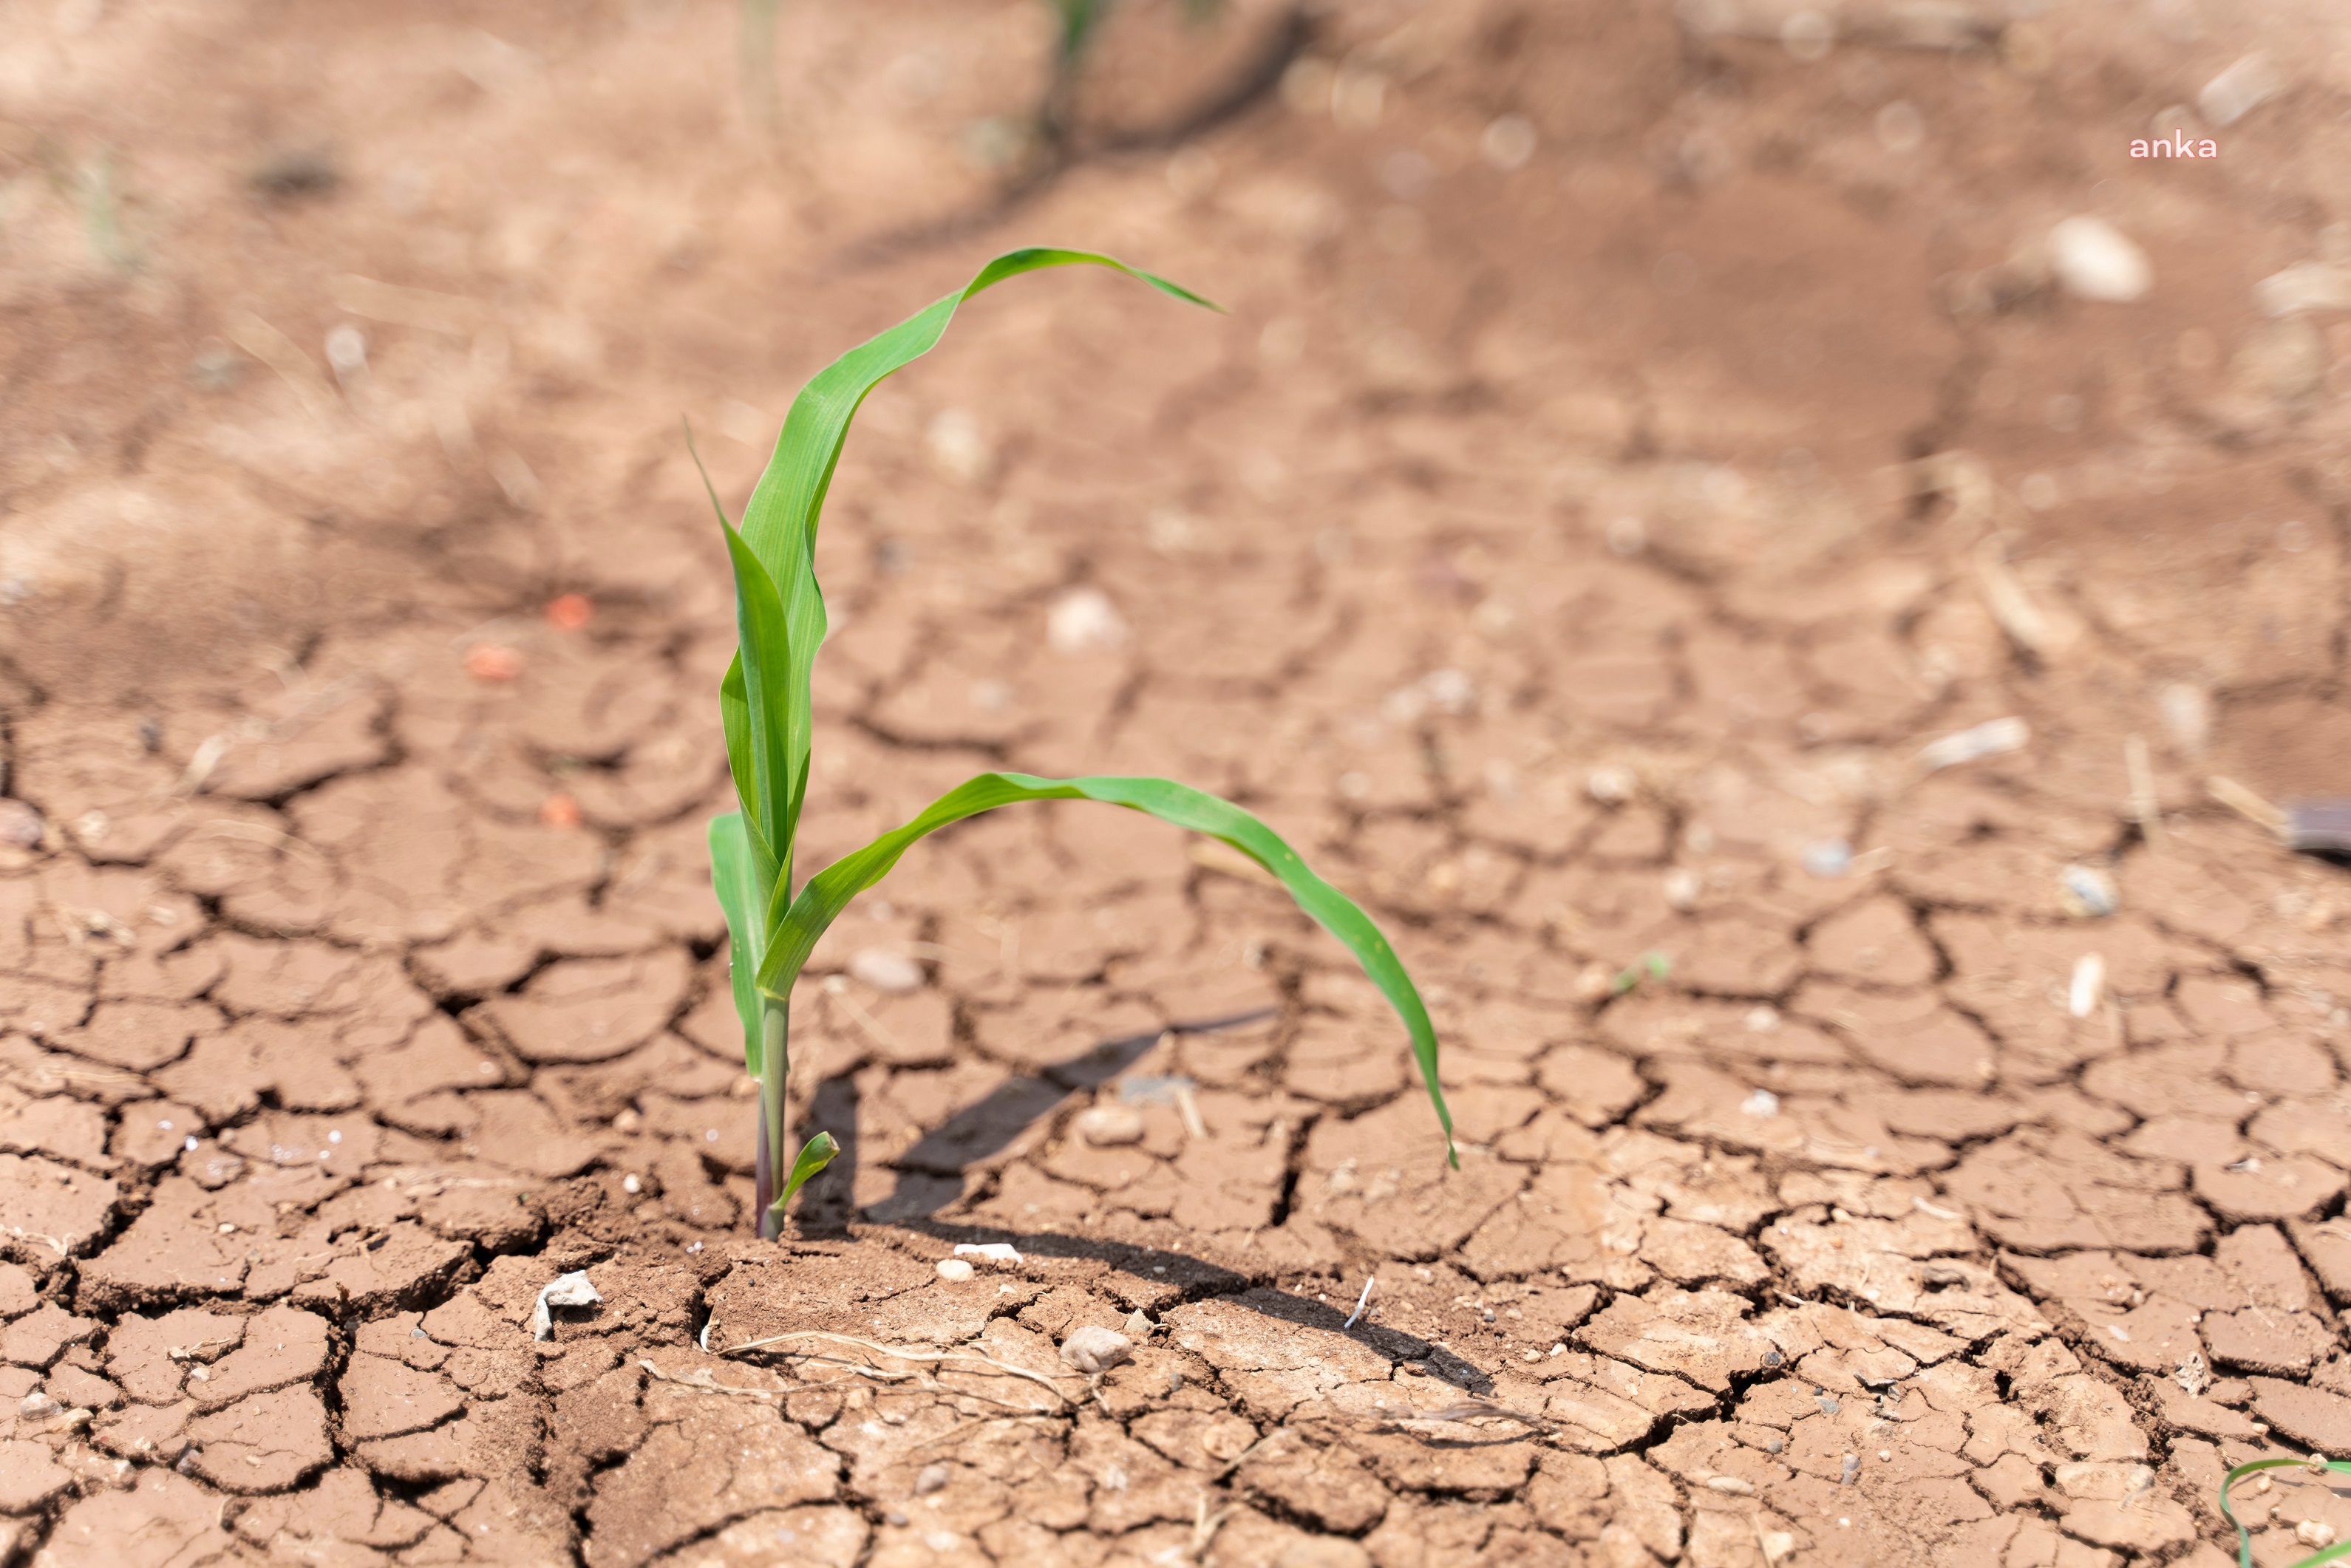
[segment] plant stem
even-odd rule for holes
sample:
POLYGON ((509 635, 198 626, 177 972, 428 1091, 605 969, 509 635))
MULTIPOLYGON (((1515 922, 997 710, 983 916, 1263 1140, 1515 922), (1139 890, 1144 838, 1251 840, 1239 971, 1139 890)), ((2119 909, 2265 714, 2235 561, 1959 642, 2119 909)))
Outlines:
POLYGON ((758 1140, 755 1161, 755 1199, 759 1237, 772 1240, 781 1232, 782 1216, 774 1209, 778 1183, 789 1176, 788 1122, 785 1102, 789 1071, 788 1009, 785 1003, 762 998, 762 1071, 759 1082, 758 1140))

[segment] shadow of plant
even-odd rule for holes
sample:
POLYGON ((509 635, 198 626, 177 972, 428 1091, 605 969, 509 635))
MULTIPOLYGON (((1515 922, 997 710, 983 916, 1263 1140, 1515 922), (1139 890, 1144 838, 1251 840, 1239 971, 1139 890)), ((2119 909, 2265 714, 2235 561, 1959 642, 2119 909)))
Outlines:
MULTIPOLYGON (((1155 1031, 1098 1041, 1084 1051, 1035 1073, 1016 1073, 890 1161, 897 1178, 889 1195, 858 1211, 853 1197, 862 1152, 857 1132, 860 1098, 854 1079, 844 1074, 822 1082, 805 1115, 802 1134, 818 1126, 834 1129, 842 1147, 831 1166, 802 1190, 796 1217, 804 1236, 846 1235, 856 1221, 899 1227, 936 1239, 946 1249, 957 1243, 1009 1242, 1026 1255, 1090 1260, 1148 1283, 1174 1288, 1185 1302, 1216 1298, 1238 1299, 1255 1312, 1298 1326, 1347 1334, 1395 1364, 1419 1363, 1434 1377, 1475 1396, 1491 1393, 1492 1378, 1460 1356, 1411 1334, 1366 1322, 1346 1329, 1347 1314, 1333 1306, 1274 1288, 1265 1276, 1244 1274, 1188 1255, 1060 1232, 1026 1232, 937 1218, 967 1191, 967 1168, 1003 1151, 1074 1097, 1099 1089, 1133 1067, 1163 1036, 1155 1031)), ((1175 1025, 1165 1033, 1210 1033, 1263 1020, 1272 1009, 1175 1025)))

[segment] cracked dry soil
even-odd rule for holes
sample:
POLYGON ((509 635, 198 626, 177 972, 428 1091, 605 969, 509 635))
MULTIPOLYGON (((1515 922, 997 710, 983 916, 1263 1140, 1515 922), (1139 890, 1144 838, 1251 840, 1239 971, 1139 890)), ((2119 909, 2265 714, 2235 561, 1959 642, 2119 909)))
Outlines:
MULTIPOLYGON (((2277 799, 2346 788, 2346 328, 2252 308, 2249 282, 2325 251, 2345 209, 2344 24, 2320 8, 2173 6, 2161 28, 1986 9, 1918 47, 1915 8, 1856 5, 1823 60, 1781 49, 1775 12, 1369 0, 1317 13, 1290 76, 1186 150, 1104 152, 998 215, 957 138, 1037 76, 1046 42, 1028 0, 785 8, 781 140, 743 129, 726 6, 58 7, 0 38, 0 619, 6 775, 0 904, 0 1560, 68 1568, 232 1563, 1639 1564, 2223 1565, 2220 1472, 2255 1455, 2349 1450, 2351 883, 2206 799, 2215 772, 2277 799), (751 1120, 700 835, 727 795, 712 694, 733 642, 723 564, 674 424, 688 410, 736 499, 800 378, 994 249, 1034 238, 1106 246, 1224 299, 1217 323, 1102 278, 1052 277, 989 298, 864 414, 818 549, 834 609, 806 845, 820 862, 977 768, 1164 772, 1238 794, 1376 909, 1430 994, 1464 1149, 1455 1175, 1371 989, 1246 868, 1108 810, 1014 813, 935 840, 830 937, 795 1003, 799 1115, 845 1145, 783 1244, 746 1241, 751 1120), (2257 42, 2300 72, 2194 170, 2121 161, 2122 140, 2257 42), (2053 294, 2015 246, 2090 204, 2147 247, 2157 287, 2124 307, 2053 294), (2029 722, 2025 749, 1921 777, 1924 742, 2003 716, 2029 722), (1090 1381, 1056 1354, 1082 1326, 1124 1328, 1134 1358, 1090 1381), (580 1268, 602 1299, 528 1337, 538 1288, 580 1268), (932 1266, 961 1241, 1012 1241, 1024 1260, 946 1281, 932 1266), (2117 913, 2068 915, 2076 867, 2107 877, 2117 913), (1961 451, 1929 494, 1892 465, 1961 451)), ((1113 36, 1081 120, 1155 124, 1250 57, 1263 6, 1196 48, 1144 5, 1113 36)), ((2351 1500, 2290 1478, 2244 1500, 2268 1565, 2351 1523, 2351 1500)))

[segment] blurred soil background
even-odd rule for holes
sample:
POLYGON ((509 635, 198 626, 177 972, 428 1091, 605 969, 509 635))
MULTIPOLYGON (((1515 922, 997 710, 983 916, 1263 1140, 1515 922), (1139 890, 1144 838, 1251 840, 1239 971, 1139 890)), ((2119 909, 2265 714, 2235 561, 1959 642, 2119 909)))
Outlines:
MULTIPOLYGON (((2351 877, 2281 845, 2267 813, 2351 789, 2351 18, 2322 2, 1418 0, 1123 5, 1042 140, 1055 22, 1037 0, 260 5, 247 0, 9 0, 0 27, 0 1556, 59 1568, 241 1563, 1594 1564, 2226 1565, 2220 1475, 2250 1456, 2351 1451, 2351 877), (739 506, 797 385, 829 358, 1022 243, 1104 248, 1218 299, 1214 318, 1098 272, 1026 278, 967 308, 944 349, 873 395, 848 447, 817 551, 832 607, 805 853, 821 862, 978 768, 1164 773, 1237 795, 1381 915, 1437 1014, 1463 1159, 1450 1175, 1393 1019, 1251 867, 1108 810, 1012 811, 930 842, 829 938, 796 1002, 796 1103, 847 1146, 778 1245, 745 1239, 752 1122, 702 829, 729 800, 714 695, 734 642, 728 576, 679 419, 739 506), (540 1287, 580 1269, 601 1298, 530 1337, 540 1287), (1090 1377, 1073 1333, 1120 1332, 1132 1359, 1090 1377), (1003 1244, 963 1280, 934 1270, 956 1244, 1003 1244), (2158 137, 2218 155, 2133 159, 2158 137)), ((2351 1494, 2288 1475, 2241 1505, 2273 1568, 2351 1531, 2351 1494)))

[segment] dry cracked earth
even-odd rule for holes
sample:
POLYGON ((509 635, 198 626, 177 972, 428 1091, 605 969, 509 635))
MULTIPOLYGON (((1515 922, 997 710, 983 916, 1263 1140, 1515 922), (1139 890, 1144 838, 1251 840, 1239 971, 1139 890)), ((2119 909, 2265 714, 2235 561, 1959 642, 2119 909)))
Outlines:
MULTIPOLYGON (((1240 7, 1202 38, 1141 0, 1104 44, 1069 166, 1008 198, 988 162, 1041 74, 1041 8, 1011 0, 784 9, 773 133, 738 99, 734 8, 712 5, 263 6, 26 6, 0 45, 0 1561, 66 1568, 240 1563, 1355 1564, 2223 1566, 2220 1474, 2252 1457, 2351 1450, 2351 879, 2210 796, 2217 775, 2269 801, 2351 789, 2346 611, 2351 531, 2351 323, 2341 319, 2351 37, 2322 9, 1844 7, 1826 37, 1761 5, 1551 6, 1488 0, 1240 7), (973 307, 942 353, 873 398, 842 466, 818 561, 833 605, 804 856, 830 859, 976 768, 1165 773, 1236 794, 1376 911, 1431 999, 1461 1149, 1455 1171, 1380 999, 1247 863, 1104 808, 1010 813, 933 840, 830 936, 794 1002, 797 1113, 845 1145, 781 1243, 747 1240, 751 1116, 701 831, 727 797, 713 694, 733 643, 724 566, 674 422, 685 411, 736 503, 799 380, 998 248, 1036 238, 1109 246, 1219 298, 1216 320, 1102 277, 1029 279, 973 307), (2226 127, 2217 164, 2148 168, 2121 152, 2257 45, 2278 90, 2226 127), (2037 237, 2086 210, 2137 239, 2155 284, 2131 304, 2069 297, 2037 237), (2006 719, 2022 744, 1946 767, 1936 739, 2006 719), (1085 1328, 1120 1332, 1132 1354, 1090 1375, 1060 1348, 1085 1328), (541 1287, 578 1270, 599 1299, 529 1329, 541 1287), (2302 264, 2301 308, 2255 286, 2302 264)), ((2351 1493, 2284 1472, 2240 1507, 2270 1568, 2351 1527, 2351 1493)))

